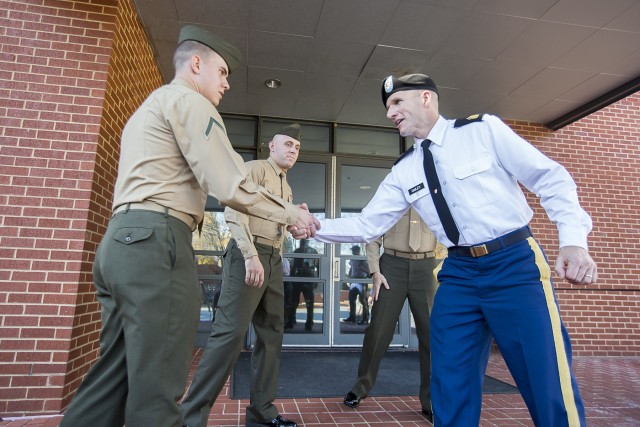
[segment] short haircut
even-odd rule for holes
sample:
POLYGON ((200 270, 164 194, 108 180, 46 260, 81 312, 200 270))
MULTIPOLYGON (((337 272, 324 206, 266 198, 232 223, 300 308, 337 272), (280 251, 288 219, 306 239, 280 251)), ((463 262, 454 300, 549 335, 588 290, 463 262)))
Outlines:
POLYGON ((189 61, 193 55, 199 55, 204 58, 207 58, 213 51, 212 49, 205 45, 199 42, 192 40, 187 40, 180 43, 176 49, 173 59, 173 66, 176 71, 189 61))

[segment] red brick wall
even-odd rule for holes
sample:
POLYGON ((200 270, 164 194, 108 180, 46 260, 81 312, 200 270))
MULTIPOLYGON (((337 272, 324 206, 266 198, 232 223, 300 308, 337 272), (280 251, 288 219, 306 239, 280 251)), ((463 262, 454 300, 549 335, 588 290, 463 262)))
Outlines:
POLYGON ((92 286, 91 268, 96 246, 104 232, 111 205, 119 148, 118 138, 124 122, 150 91, 161 84, 159 72, 146 38, 130 1, 104 0, 74 1, 35 0, 0 2, 0 115, 2 119, 0 155, 0 400, 0 415, 17 415, 29 413, 57 412, 64 408, 90 365, 97 358, 100 317, 92 286), (146 81, 133 81, 139 73, 147 77, 146 81))
POLYGON ((77 292, 78 298, 74 327, 71 338, 69 361, 63 396, 63 407, 66 407, 88 369, 98 356, 98 344, 100 325, 99 308, 95 302, 95 289, 92 284, 92 266, 95 252, 100 241, 105 232, 112 208, 113 188, 116 180, 120 143, 119 139, 126 121, 149 94, 163 83, 152 51, 137 15, 130 0, 120 2, 113 39, 111 59, 108 74, 102 114, 103 121, 99 131, 92 190, 88 208, 89 214, 84 251, 87 259, 83 264, 81 279, 77 292))
MULTIPOLYGON (((569 171, 577 183, 581 203, 593 219, 593 228, 589 241, 591 255, 598 264, 599 280, 595 286, 573 286, 556 278, 555 286, 563 317, 571 335, 575 355, 640 356, 640 172, 640 93, 636 93, 556 132, 531 123, 508 122, 516 131, 548 155, 562 163, 569 171)), ((548 221, 542 208, 535 197, 529 195, 530 204, 536 208, 532 226, 553 264, 557 255, 557 234, 555 226, 548 221)))

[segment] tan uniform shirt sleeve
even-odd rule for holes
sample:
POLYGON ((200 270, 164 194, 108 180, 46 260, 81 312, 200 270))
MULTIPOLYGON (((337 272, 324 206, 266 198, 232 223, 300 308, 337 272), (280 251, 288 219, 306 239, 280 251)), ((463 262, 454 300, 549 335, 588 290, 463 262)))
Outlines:
POLYGON ((253 242, 253 236, 249 228, 249 219, 246 215, 227 206, 224 211, 224 218, 230 230, 231 234, 236 241, 241 252, 245 260, 253 256, 257 256, 258 254, 253 242))
POLYGON ((380 249, 383 244, 383 237, 381 237, 367 244, 365 247, 367 257, 367 261, 370 269, 370 274, 380 272, 379 258, 380 260, 380 249))

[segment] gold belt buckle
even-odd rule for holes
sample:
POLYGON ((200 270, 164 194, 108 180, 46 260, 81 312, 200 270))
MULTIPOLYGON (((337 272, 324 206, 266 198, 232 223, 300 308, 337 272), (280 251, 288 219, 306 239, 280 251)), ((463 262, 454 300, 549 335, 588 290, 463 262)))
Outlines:
POLYGON ((472 257, 480 257, 488 254, 489 253, 487 248, 485 244, 482 245, 469 247, 472 255, 472 257))

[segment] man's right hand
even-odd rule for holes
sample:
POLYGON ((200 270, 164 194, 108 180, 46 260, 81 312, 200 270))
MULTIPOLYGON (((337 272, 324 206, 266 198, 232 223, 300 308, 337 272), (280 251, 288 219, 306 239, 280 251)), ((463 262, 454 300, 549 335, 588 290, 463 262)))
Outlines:
POLYGON ((312 214, 309 211, 306 203, 302 203, 299 207, 298 219, 296 223, 288 227, 289 230, 294 238, 298 239, 314 237, 316 234, 316 230, 320 228, 320 224, 317 218, 312 214))
POLYGON ((255 287, 262 287, 264 280, 264 269, 262 265, 258 256, 253 256, 245 260, 245 271, 246 269, 245 283, 250 286, 255 287))
POLYGON ((374 301, 377 301, 378 299, 379 292, 382 284, 388 291, 390 288, 386 279, 384 275, 383 276, 380 272, 376 272, 372 274, 373 282, 373 290, 374 294, 373 295, 374 301))

